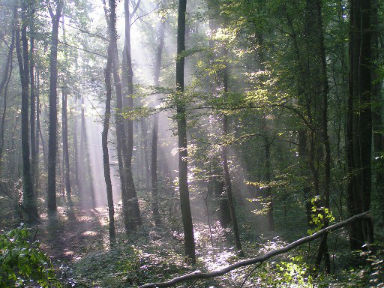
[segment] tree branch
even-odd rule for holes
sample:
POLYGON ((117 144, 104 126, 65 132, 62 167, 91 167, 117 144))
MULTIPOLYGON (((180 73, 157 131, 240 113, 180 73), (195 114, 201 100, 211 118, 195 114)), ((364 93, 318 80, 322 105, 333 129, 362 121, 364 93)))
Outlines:
POLYGON ((188 280, 205 279, 221 276, 233 270, 246 266, 258 263, 261 263, 273 257, 287 252, 301 245, 314 240, 318 238, 324 234, 334 230, 336 230, 358 219, 368 216, 369 211, 368 211, 355 215, 345 220, 327 227, 309 236, 304 237, 297 240, 280 249, 274 250, 264 255, 237 262, 224 268, 212 272, 204 273, 198 270, 191 273, 187 274, 177 277, 165 282, 153 283, 146 284, 139 287, 140 288, 170 287, 178 283, 183 282, 188 280))
POLYGON ((132 12, 130 16, 133 17, 137 11, 138 7, 139 8, 141 0, 138 0, 135 6, 134 7, 132 12))

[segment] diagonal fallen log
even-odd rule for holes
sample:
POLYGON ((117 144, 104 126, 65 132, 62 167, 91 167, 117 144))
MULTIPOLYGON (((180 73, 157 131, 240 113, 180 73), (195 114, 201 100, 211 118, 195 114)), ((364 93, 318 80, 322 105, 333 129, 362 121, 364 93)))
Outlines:
POLYGON ((328 232, 336 230, 358 219, 368 216, 369 211, 368 211, 355 215, 345 220, 332 225, 320 230, 312 235, 301 238, 289 244, 282 248, 269 252, 264 255, 237 262, 233 264, 218 270, 206 273, 204 273, 198 270, 191 273, 176 277, 168 281, 156 283, 149 283, 141 286, 138 288, 147 288, 166 287, 170 287, 178 283, 183 282, 189 280, 206 279, 224 275, 229 272, 238 268, 258 263, 261 263, 277 255, 282 254, 301 245, 309 242, 314 240, 318 238, 322 235, 328 232))

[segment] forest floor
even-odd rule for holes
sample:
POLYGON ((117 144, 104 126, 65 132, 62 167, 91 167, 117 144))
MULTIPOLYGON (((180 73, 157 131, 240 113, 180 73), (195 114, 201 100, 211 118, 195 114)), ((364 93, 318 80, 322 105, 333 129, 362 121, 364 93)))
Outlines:
MULTIPOLYGON (((194 225, 195 231, 196 251, 199 263, 194 267, 186 264, 183 255, 183 240, 179 229, 157 229, 153 227, 143 226, 141 230, 131 236, 122 236, 118 239, 118 243, 114 249, 109 249, 108 236, 108 215, 106 209, 75 209, 70 210, 58 209, 57 217, 48 217, 44 214, 37 237, 41 243, 41 247, 51 258, 54 265, 60 272, 59 278, 70 287, 135 287, 149 282, 165 280, 198 269, 204 271, 210 271, 218 269, 239 260, 232 246, 228 241, 229 229, 222 229, 218 223, 213 223, 210 227, 204 223, 198 223, 194 225)), ((251 285, 246 283, 252 267, 237 270, 226 275, 209 281, 183 284, 178 287, 254 287, 254 278, 251 285)), ((245 244, 245 250, 249 253, 264 253, 269 250, 276 249, 284 243, 276 238, 272 241, 264 241, 263 246, 245 244)), ((124 235, 123 231, 118 231, 120 235, 124 235)))

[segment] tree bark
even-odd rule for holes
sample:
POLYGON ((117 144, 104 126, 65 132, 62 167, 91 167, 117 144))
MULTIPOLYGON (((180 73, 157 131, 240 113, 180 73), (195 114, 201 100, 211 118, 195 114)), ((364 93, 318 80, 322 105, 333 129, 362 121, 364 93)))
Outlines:
POLYGON ((59 22, 61 15, 63 4, 61 0, 55 0, 56 8, 55 14, 50 7, 50 14, 52 22, 51 44, 50 61, 49 67, 50 77, 49 102, 49 133, 48 156, 48 183, 47 187, 48 201, 47 201, 49 213, 55 213, 57 209, 56 196, 56 170, 57 148, 57 77, 58 73, 57 66, 58 38, 59 22))
MULTIPOLYGON (((62 135, 63 157, 63 167, 65 187, 66 192, 67 200, 70 206, 72 204, 71 197, 72 192, 71 188, 70 173, 69 148, 68 141, 68 115, 67 111, 68 95, 67 80, 65 79, 63 80, 62 95, 62 135)), ((65 13, 63 7, 63 16, 62 25, 63 39, 66 43, 65 24, 65 13)), ((66 48, 64 51, 66 64, 68 64, 68 54, 66 48)))
POLYGON ((37 172, 38 172, 37 166, 38 164, 37 160, 36 133, 36 97, 35 93, 36 91, 35 80, 35 76, 34 45, 35 30, 34 27, 34 13, 35 9, 33 2, 30 7, 31 11, 30 21, 30 64, 29 68, 30 86, 31 87, 30 92, 30 97, 31 101, 30 106, 30 125, 31 135, 30 139, 31 145, 31 164, 32 170, 31 170, 34 189, 36 191, 36 184, 37 180, 36 179, 38 176, 37 172))
POLYGON ((64 168, 63 166, 64 172, 65 184, 67 199, 68 203, 71 203, 71 195, 70 170, 69 154, 68 139, 68 129, 67 108, 67 98, 68 98, 67 94, 66 87, 63 87, 62 90, 62 136, 63 154, 64 162, 63 160, 64 168))
MULTIPOLYGON (((36 69, 36 101, 36 133, 35 137, 36 145, 36 151, 35 182, 35 190, 36 196, 37 198, 39 194, 40 184, 40 164, 39 166, 40 160, 40 139, 39 134, 41 133, 40 118, 41 111, 40 108, 40 74, 38 69, 36 69)), ((44 153, 43 154, 43 160, 45 160, 45 153, 44 153)), ((43 146, 43 151, 44 152, 44 144, 43 146)))
MULTIPOLYGON (((133 139, 133 120, 129 118, 126 122, 127 135, 126 136, 126 152, 122 154, 125 168, 127 185, 128 207, 129 218, 131 229, 136 230, 138 225, 141 225, 141 218, 137 195, 134 183, 132 171, 133 139)), ((123 75, 125 78, 127 86, 127 92, 128 96, 127 103, 128 112, 133 109, 133 75, 131 51, 131 30, 129 2, 128 0, 124 0, 125 24, 125 35, 123 64, 123 75)))
MULTIPOLYGON (((83 162, 85 170, 84 174, 82 174, 86 177, 88 186, 82 185, 86 187, 87 187, 87 192, 91 202, 91 208, 95 209, 96 205, 96 201, 95 197, 94 184, 89 152, 88 139, 86 125, 85 109, 84 96, 82 96, 81 101, 82 105, 81 106, 81 140, 80 138, 81 143, 80 144, 83 157, 83 162)), ((85 191, 82 191, 84 198, 85 194, 84 196, 85 191)))
POLYGON ((27 5, 25 1, 22 2, 21 29, 21 37, 22 47, 20 47, 20 31, 17 31, 16 36, 16 49, 19 66, 22 91, 21 118, 21 134, 22 150, 23 172, 23 209, 26 214, 26 221, 32 224, 38 222, 38 216, 36 200, 33 185, 30 159, 29 126, 29 116, 28 118, 29 107, 29 56, 27 34, 27 5))
POLYGON ((187 0, 179 0, 178 15, 177 38, 177 48, 176 71, 176 103, 178 139, 179 157, 179 188, 181 208, 184 232, 184 242, 185 254, 191 263, 195 264, 196 260, 193 226, 190 205, 188 181, 188 161, 187 138, 187 127, 184 95, 184 71, 185 57, 183 54, 185 51, 185 20, 187 0))
MULTIPOLYGON (((375 193, 379 208, 377 218, 380 224, 377 226, 382 227, 384 224, 384 206, 384 135, 383 99, 382 94, 382 89, 381 89, 383 81, 378 72, 380 67, 374 66, 372 73, 373 88, 372 99, 372 114, 373 136, 374 161, 375 181, 375 193)), ((371 63, 375 63, 380 56, 382 47, 379 47, 379 38, 380 36, 378 18, 378 13, 379 5, 378 0, 372 0, 372 26, 373 36, 372 43, 373 47, 371 63)))
POLYGON ((135 229, 130 218, 130 214, 128 210, 129 204, 129 199, 127 189, 127 176, 126 164, 124 158, 128 155, 124 120, 122 116, 123 106, 122 88, 119 70, 119 63, 117 43, 116 18, 116 0, 109 0, 109 11, 106 9, 109 31, 112 54, 112 72, 116 96, 116 109, 115 118, 118 162, 120 178, 121 194, 122 198, 124 226, 125 226, 126 234, 135 229))
POLYGON ((102 137, 103 158, 104 168, 104 176, 106 185, 109 217, 109 230, 110 244, 114 245, 116 241, 116 237, 114 217, 114 209, 113 194, 111 178, 110 171, 110 166, 108 144, 108 136, 110 123, 111 111, 112 85, 111 81, 112 59, 112 49, 111 44, 109 44, 108 51, 108 55, 106 67, 104 72, 105 72, 106 97, 105 108, 105 113, 103 126, 102 137))
MULTIPOLYGON (((371 0, 362 1, 354 0, 350 0, 350 51, 349 55, 350 65, 350 78, 349 82, 350 86, 348 100, 346 145, 348 180, 348 186, 347 191, 348 199, 348 209, 350 216, 370 208, 371 188, 371 170, 372 120, 371 109, 372 79, 372 66, 371 61, 372 51, 371 8, 372 10, 371 0)), ((360 249, 366 243, 372 243, 373 239, 373 226, 370 219, 355 222, 352 226, 350 232, 350 240, 351 250, 360 249)))
MULTIPOLYGON (((153 117, 152 143, 151 150, 151 174, 152 196, 152 211, 155 224, 157 227, 161 225, 161 220, 159 212, 159 206, 158 183, 157 165, 158 151, 158 126, 159 116, 157 112, 153 117)), ((159 41, 156 52, 155 64, 154 75, 154 84, 157 88, 159 85, 159 81, 161 69, 162 57, 162 53, 164 45, 165 25, 165 19, 162 18, 159 27, 159 35, 158 37, 159 41)))
POLYGON ((1 123, 0 132, 0 172, 3 162, 3 154, 5 145, 4 140, 5 134, 6 120, 7 108, 8 92, 8 88, 9 82, 11 78, 13 69, 13 53, 15 46, 15 37, 16 29, 15 25, 17 16, 16 13, 16 8, 14 8, 13 17, 14 17, 13 22, 11 41, 11 44, 9 48, 5 66, 5 71, 4 69, 3 77, 0 83, 0 96, 3 95, 3 106, 1 120, 0 125, 1 123))
MULTIPOLYGON (((331 160, 329 139, 328 132, 328 83, 326 67, 326 59, 324 43, 322 16, 322 5, 320 0, 307 0, 305 11, 306 14, 305 19, 306 27, 305 31, 308 62, 309 64, 307 71, 310 80, 306 88, 308 100, 311 104, 313 129, 310 132, 310 163, 315 189, 315 195, 320 197, 321 206, 317 202, 315 208, 318 209, 322 206, 329 210, 330 206, 330 197, 329 193, 330 189, 330 174, 331 160)), ((330 273, 330 262, 327 243, 327 235, 325 232, 318 253, 316 264, 319 266, 322 259, 324 259, 327 273, 330 273)), ((327 214, 323 208, 320 212, 323 216, 323 227, 328 226, 327 214)))
MULTIPOLYGON (((227 145, 223 145, 222 150, 222 160, 224 176, 224 189, 227 196, 228 204, 232 226, 234 237, 235 242, 235 246, 240 256, 244 256, 240 239, 240 236, 234 202, 233 195, 231 179, 228 162, 228 152, 227 145)), ((229 68, 227 63, 223 73, 224 95, 225 99, 229 90, 228 85, 228 70, 229 68)), ((224 139, 228 134, 229 129, 228 124, 228 116, 223 114, 223 133, 224 139)))

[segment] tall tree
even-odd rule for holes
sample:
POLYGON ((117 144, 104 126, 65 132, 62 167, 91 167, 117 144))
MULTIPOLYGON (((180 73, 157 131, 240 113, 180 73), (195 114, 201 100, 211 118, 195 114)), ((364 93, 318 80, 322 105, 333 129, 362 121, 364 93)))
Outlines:
POLYGON ((176 112, 178 137, 179 161, 179 188, 181 208, 184 232, 184 242, 185 254, 193 264, 196 262, 194 236, 192 218, 190 204, 188 182, 188 165, 187 132, 186 109, 185 105, 184 88, 185 45, 185 21, 187 1, 185 0, 179 0, 178 15, 177 38, 176 78, 176 112))
MULTIPOLYGON (((133 119, 127 119, 126 124, 127 133, 126 138, 126 143, 127 147, 125 149, 127 153, 123 153, 123 159, 125 167, 128 202, 129 219, 131 228, 135 230, 141 223, 141 219, 136 190, 134 183, 132 169, 133 141, 133 119)), ((135 14, 141 1, 137 1, 136 5, 131 14, 129 5, 131 1, 124 0, 125 26, 125 33, 123 63, 123 75, 127 89, 127 104, 128 112, 133 109, 133 95, 134 91, 133 84, 133 71, 132 66, 131 43, 131 17, 135 14)))
MULTIPOLYGON (((380 209, 384 204, 384 127, 383 106, 382 86, 383 82, 379 72, 380 67, 376 64, 372 72, 373 89, 372 100, 372 115, 373 137, 374 160, 374 164, 373 168, 375 172, 375 193, 377 202, 378 211, 380 211, 378 217, 379 224, 384 225, 384 209, 380 209)), ((380 40, 379 19, 378 21, 379 1, 377 0, 372 0, 372 27, 373 35, 372 43, 373 47, 371 64, 377 63, 377 61, 381 55, 382 47, 383 44, 379 44, 380 40)))
MULTIPOLYGON (((158 183, 158 172, 157 174, 158 164, 157 160, 158 156, 158 125, 159 117, 157 113, 153 116, 152 144, 151 149, 151 174, 152 196, 152 211, 156 227, 161 225, 161 220, 159 212, 159 206, 158 183)), ((154 85, 159 86, 160 73, 161 71, 162 55, 164 46, 165 30, 165 20, 163 16, 159 26, 159 31, 158 36, 159 42, 156 50, 154 72, 154 85)))
POLYGON ((51 41, 51 46, 49 68, 50 77, 49 100, 49 133, 48 156, 48 183, 47 187, 48 191, 48 211, 51 213, 57 211, 56 194, 56 169, 57 147, 57 77, 58 73, 57 66, 59 23, 61 16, 63 5, 62 0, 55 0, 52 2, 56 5, 55 13, 49 1, 48 5, 49 13, 51 17, 52 24, 51 41))
POLYGON ((23 209, 27 218, 27 222, 34 223, 38 221, 38 216, 37 207, 32 178, 30 157, 29 128, 29 119, 28 115, 29 109, 29 57, 27 33, 28 19, 28 7, 26 1, 22 1, 21 18, 21 36, 22 48, 20 41, 20 31, 17 31, 16 36, 16 48, 20 74, 22 93, 21 118, 21 129, 23 172, 23 209))
MULTIPOLYGON (((80 149, 80 155, 82 155, 81 162, 83 171, 81 171, 81 174, 84 178, 80 185, 82 188, 80 192, 82 194, 83 200, 88 199, 90 200, 90 207, 95 209, 96 205, 95 192, 94 187, 94 183, 92 171, 91 162, 89 151, 88 140, 87 127, 86 123, 84 95, 81 95, 81 126, 80 149)), ((85 201, 88 203, 88 200, 85 201)), ((82 203, 85 204, 87 203, 82 203)))
POLYGON ((129 199, 127 189, 127 181, 126 164, 125 159, 128 154, 127 147, 127 142, 124 120, 122 116, 123 106, 122 88, 119 70, 119 63, 117 43, 116 18, 116 4, 115 0, 109 0, 109 9, 105 9, 106 14, 109 27, 108 27, 111 46, 112 60, 112 72, 116 96, 116 111, 115 116, 117 151, 118 164, 119 168, 121 192, 123 208, 123 216, 126 233, 128 233, 135 228, 130 218, 130 214, 128 209, 129 205, 129 199))
POLYGON ((3 162, 3 155, 5 143, 4 142, 5 135, 7 107, 8 93, 8 88, 10 80, 12 75, 13 67, 12 62, 13 64, 13 55, 15 47, 16 28, 17 8, 15 4, 13 13, 13 17, 11 43, 8 52, 2 79, 0 83, 0 94, 3 98, 3 103, 1 119, 0 125, 0 172, 3 162))
MULTIPOLYGON (((65 186, 68 203, 72 204, 71 203, 71 193, 70 170, 69 152, 68 137, 68 115, 67 111, 68 101, 68 94, 67 79, 63 80, 62 95, 62 136, 63 158, 63 164, 64 176, 65 186)), ((64 9, 63 7, 62 29, 64 42, 66 42, 65 25, 65 18, 64 9)), ((68 63, 68 53, 66 48, 64 52, 65 54, 65 62, 68 63)))
MULTIPOLYGON (((236 249, 237 249, 240 256, 244 256, 240 239, 240 236, 238 224, 233 196, 231 176, 229 171, 228 158, 228 149, 225 144, 222 148, 222 159, 224 175, 224 189, 226 193, 230 215, 233 231, 235 242, 236 249)), ((224 97, 227 98, 229 92, 228 87, 229 83, 228 82, 228 70, 229 68, 226 62, 223 73, 224 97)), ((227 138, 229 130, 228 120, 228 116, 224 114, 222 122, 223 122, 223 136, 227 138)))
MULTIPOLYGON (((312 128, 309 133, 310 137, 309 142, 310 166, 314 184, 315 196, 320 198, 321 203, 321 207, 330 208, 330 170, 331 160, 328 130, 328 84, 326 62, 326 57, 324 43, 324 38, 322 14, 322 5, 320 0, 306 0, 305 19, 306 52, 308 65, 306 71, 309 77, 309 81, 306 85, 306 96, 311 106, 309 115, 312 115, 312 128)), ((320 265, 321 260, 324 259, 327 271, 330 272, 330 261, 327 242, 327 233, 323 236, 317 256, 317 265, 320 265)), ((328 226, 327 211, 321 211, 324 221, 323 225, 328 226)))
MULTIPOLYGON (((371 62, 372 52, 372 31, 371 23, 372 1, 368 0, 364 1, 350 0, 350 28, 349 55, 350 69, 348 107, 347 114, 346 147, 348 178, 348 185, 347 189, 349 214, 353 215, 370 209, 371 195, 371 191, 372 129, 371 96, 373 91, 372 82, 372 72, 373 66, 371 62)), ((373 240, 373 226, 370 219, 364 219, 353 223, 352 222, 350 232, 350 241, 351 249, 361 249, 365 242, 371 243, 373 240)))
POLYGON ((30 35, 30 63, 29 67, 30 87, 30 126, 31 134, 30 132, 31 152, 31 156, 32 178, 33 184, 35 191, 37 187, 35 183, 39 182, 35 179, 38 177, 37 171, 38 173, 37 164, 38 166, 37 157, 38 159, 37 152, 38 154, 36 143, 36 97, 35 74, 35 28, 34 19, 35 9, 35 5, 34 1, 30 2, 30 7, 31 11, 29 19, 30 35))
POLYGON ((110 166, 108 144, 108 137, 110 121, 111 113, 112 84, 111 81, 112 59, 112 47, 109 43, 107 61, 106 67, 104 72, 105 76, 106 94, 105 111, 103 127, 102 136, 103 159, 104 169, 104 176, 106 185, 109 217, 109 234, 111 246, 115 243, 116 237, 115 233, 114 210, 113 195, 111 177, 110 170, 110 166))

